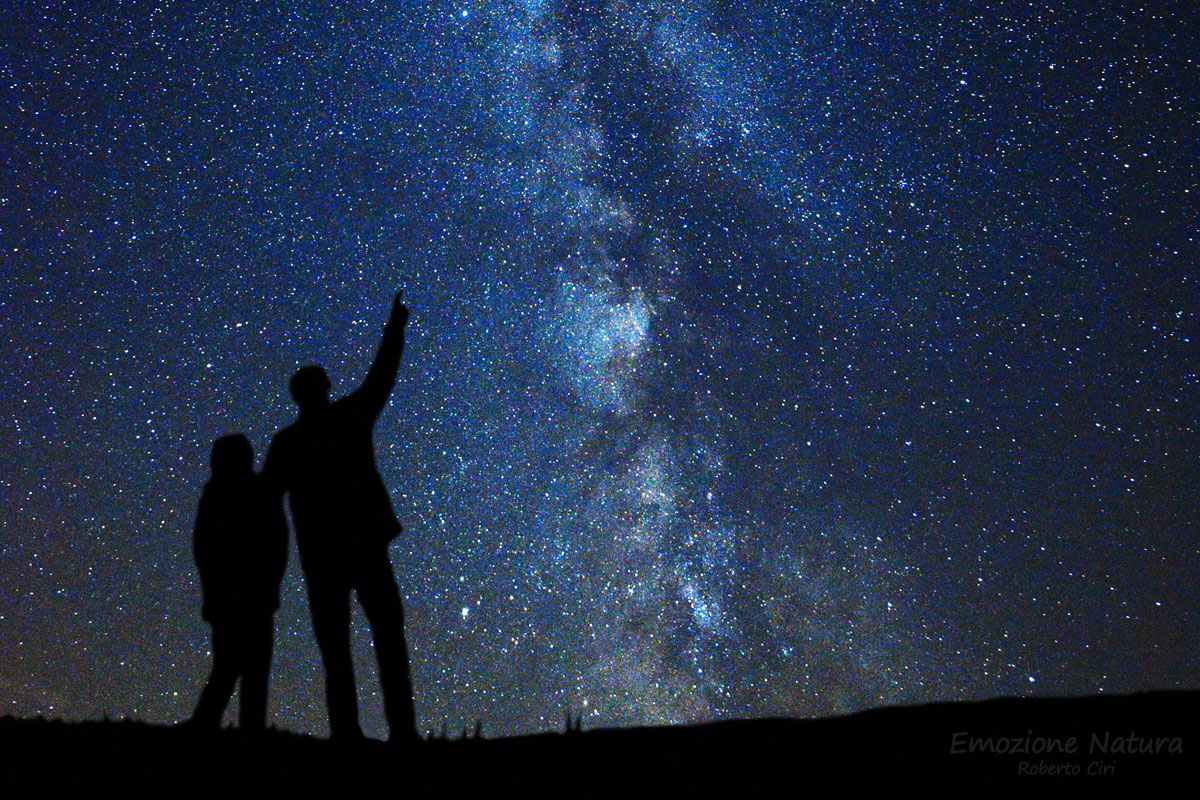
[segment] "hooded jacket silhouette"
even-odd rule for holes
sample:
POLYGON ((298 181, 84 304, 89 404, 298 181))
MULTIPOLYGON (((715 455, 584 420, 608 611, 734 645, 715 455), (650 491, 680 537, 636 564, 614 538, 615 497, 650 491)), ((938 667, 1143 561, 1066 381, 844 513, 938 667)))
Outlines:
POLYGON ((239 434, 218 438, 211 451, 212 478, 203 488, 195 522, 193 549, 203 593, 202 617, 212 625, 213 669, 192 721, 203 727, 216 728, 238 680, 242 680, 240 727, 260 730, 265 724, 267 690, 273 638, 273 615, 279 606, 279 588, 287 563, 287 525, 279 499, 253 471, 253 449, 246 436, 239 434))

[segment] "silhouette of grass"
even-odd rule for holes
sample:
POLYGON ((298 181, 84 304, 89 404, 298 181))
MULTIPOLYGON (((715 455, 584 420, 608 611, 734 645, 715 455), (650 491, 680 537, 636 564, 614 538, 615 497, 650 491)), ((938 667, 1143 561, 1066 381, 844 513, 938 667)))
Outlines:
POLYGON ((417 786, 442 796, 497 791, 500 787, 557 794, 578 789, 635 785, 641 789, 734 788, 750 792, 774 784, 791 791, 821 778, 880 787, 917 779, 957 782, 1031 780, 1019 773, 1021 762, 1078 765, 1081 781, 1095 762, 1112 772, 1094 778, 1108 783, 1162 781, 1189 775, 1200 738, 1196 738, 1200 692, 1153 692, 1119 696, 1071 698, 1016 698, 876 709, 843 717, 812 720, 753 720, 680 727, 580 730, 498 739, 479 737, 479 726, 456 739, 434 738, 406 748, 368 739, 349 745, 273 729, 257 735, 228 730, 205 734, 179 726, 154 725, 130 720, 69 722, 0 717, 0 762, 4 763, 5 785, 82 791, 111 788, 134 795, 189 796, 287 792, 350 795, 389 787, 388 795, 409 796, 417 786), (1062 744, 1075 737, 1075 753, 1011 752, 1054 740, 1062 744), (991 743, 978 752, 965 752, 971 740, 991 743))

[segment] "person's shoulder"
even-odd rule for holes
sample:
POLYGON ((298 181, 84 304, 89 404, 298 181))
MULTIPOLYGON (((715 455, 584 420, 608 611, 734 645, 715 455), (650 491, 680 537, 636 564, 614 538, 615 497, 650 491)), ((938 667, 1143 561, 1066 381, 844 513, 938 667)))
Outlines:
POLYGON ((357 409, 362 405, 358 400, 360 389, 341 397, 330 404, 325 420, 325 425, 340 429, 350 420, 358 416, 357 409))
POLYGON ((268 453, 285 449, 290 446, 297 436, 299 421, 295 421, 277 431, 272 438, 268 447, 268 453))
POLYGON ((215 518, 220 516, 224 507, 228 505, 228 494, 227 487, 223 486, 221 482, 211 480, 206 482, 201 492, 197 506, 198 524, 205 521, 212 522, 215 518))
POLYGON ((286 440, 294 436, 300 423, 299 418, 278 430, 273 436, 271 441, 272 445, 278 442, 286 440))
POLYGON ((333 414, 342 421, 359 421, 368 423, 373 422, 375 415, 372 411, 372 404, 368 393, 363 386, 336 401, 333 405, 333 414))
POLYGON ((204 496, 213 501, 225 501, 241 499, 256 486, 256 476, 236 477, 218 481, 211 481, 205 488, 204 496))
POLYGON ((270 500, 275 498, 275 483, 267 473, 263 472, 258 472, 253 475, 248 487, 251 494, 258 498, 270 500))

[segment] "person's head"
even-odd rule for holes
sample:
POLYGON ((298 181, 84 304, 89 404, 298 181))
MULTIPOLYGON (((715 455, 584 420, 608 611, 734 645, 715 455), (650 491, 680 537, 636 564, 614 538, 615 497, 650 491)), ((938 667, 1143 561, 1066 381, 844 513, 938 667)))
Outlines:
POLYGON ((319 408, 328 405, 331 385, 326 373, 320 365, 311 365, 300 368, 293 376, 289 384, 290 393, 302 412, 319 408))
POLYGON ((210 459, 213 478, 226 478, 244 476, 253 472, 254 464, 254 451, 248 438, 243 434, 234 434, 219 438, 213 444, 210 459))

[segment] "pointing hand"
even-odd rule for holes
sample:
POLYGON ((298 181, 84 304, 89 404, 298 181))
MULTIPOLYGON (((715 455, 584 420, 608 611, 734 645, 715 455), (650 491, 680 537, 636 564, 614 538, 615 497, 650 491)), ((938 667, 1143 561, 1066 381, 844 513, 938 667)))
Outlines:
POLYGON ((408 307, 403 304, 403 292, 402 290, 396 294, 391 314, 392 321, 403 327, 407 325, 410 315, 408 307))

